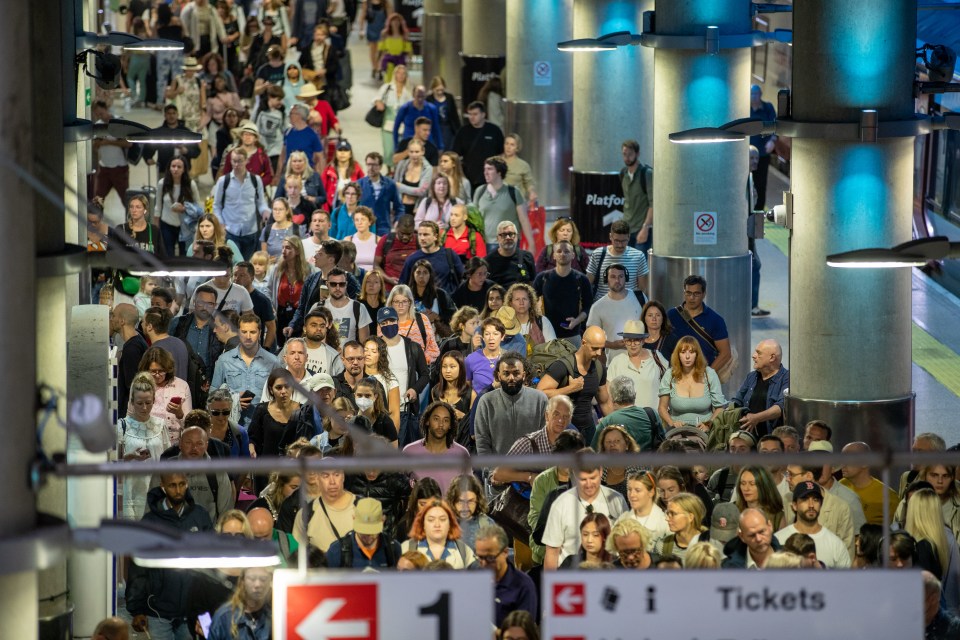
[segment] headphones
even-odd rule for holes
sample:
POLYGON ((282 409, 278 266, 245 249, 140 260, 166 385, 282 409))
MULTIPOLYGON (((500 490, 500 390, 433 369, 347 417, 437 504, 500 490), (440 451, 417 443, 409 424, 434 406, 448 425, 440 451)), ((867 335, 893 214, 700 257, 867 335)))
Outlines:
POLYGON ((616 268, 623 271, 625 274, 625 278, 626 282, 629 282, 629 272, 625 266, 619 263, 612 263, 607 266, 603 271, 602 278, 602 282, 604 285, 608 285, 608 273, 612 268, 616 268))

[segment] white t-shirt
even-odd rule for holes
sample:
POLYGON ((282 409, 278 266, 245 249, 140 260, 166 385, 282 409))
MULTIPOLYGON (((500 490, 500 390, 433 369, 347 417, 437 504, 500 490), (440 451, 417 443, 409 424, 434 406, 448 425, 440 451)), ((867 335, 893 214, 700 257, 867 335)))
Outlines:
POLYGON ((650 538, 647 550, 652 551, 658 542, 670 534, 664 511, 658 505, 654 504, 649 514, 644 517, 640 517, 631 509, 619 517, 616 522, 631 518, 635 520, 645 527, 650 532, 650 538))
MULTIPOLYGON (((560 547, 560 555, 558 563, 562 563, 565 558, 578 552, 580 545, 580 524, 586 514, 586 503, 580 499, 577 488, 573 487, 559 496, 551 506, 542 539, 545 546, 560 547)), ((601 486, 600 492, 591 504, 594 512, 606 515, 611 522, 616 521, 628 508, 625 499, 614 490, 601 486)))
POLYGON ((309 237, 305 238, 302 242, 304 257, 308 264, 312 265, 314 257, 320 248, 320 244, 314 242, 312 234, 309 237))
MULTIPOLYGON (((808 534, 815 542, 817 559, 830 569, 851 567, 851 560, 846 546, 841 539, 825 527, 821 526, 821 530, 815 534, 808 534)), ((798 532, 794 524, 778 531, 775 535, 778 541, 782 544, 793 534, 798 532)))
POLYGON ((608 383, 617 377, 624 376, 630 378, 634 383, 636 393, 635 406, 657 409, 659 402, 659 390, 662 373, 653 358, 658 358, 665 371, 670 368, 669 364, 658 351, 652 352, 653 356, 644 360, 639 369, 631 362, 629 354, 622 350, 619 355, 612 359, 608 359, 608 366, 607 377, 608 383))
MULTIPOLYGON (((249 311, 253 311, 253 305, 248 291, 243 287, 233 284, 223 289, 216 287, 212 279, 202 283, 214 288, 217 292, 217 307, 226 295, 226 301, 221 310, 226 310, 231 309, 241 314, 249 311)), ((191 308, 193 308, 193 302, 191 299, 191 308)))
MULTIPOLYGON (((625 298, 621 300, 614 300, 607 294, 592 304, 587 321, 587 326, 599 326, 605 331, 608 341, 613 342, 620 339, 618 333, 622 332, 626 321, 640 319, 642 307, 633 292, 627 289, 625 298)), ((607 362, 611 362, 613 358, 626 352, 622 349, 606 349, 607 362)))
POLYGON ((357 327, 353 325, 357 316, 354 307, 359 306, 359 321, 360 327, 366 327, 371 324, 371 319, 366 306, 349 298, 347 304, 340 308, 337 307, 332 304, 332 298, 328 298, 324 305, 330 310, 333 317, 334 323, 338 328, 341 344, 342 345, 351 340, 357 340, 357 327))
MULTIPOLYGON (((398 384, 401 401, 401 411, 405 406, 405 397, 407 388, 408 372, 411 365, 407 363, 404 341, 402 339, 392 346, 388 345, 388 355, 390 368, 398 384)), ((389 388, 382 379, 381 381, 388 390, 388 393, 392 383, 389 388)))
POLYGON ((306 369, 309 375, 313 375, 317 373, 326 373, 332 376, 339 374, 345 369, 341 358, 337 351, 325 343, 320 347, 307 349, 307 356, 306 369))

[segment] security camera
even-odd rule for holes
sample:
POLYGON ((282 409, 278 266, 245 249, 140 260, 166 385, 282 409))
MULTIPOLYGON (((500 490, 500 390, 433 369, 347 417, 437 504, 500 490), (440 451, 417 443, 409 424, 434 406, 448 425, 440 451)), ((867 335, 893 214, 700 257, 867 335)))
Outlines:
POLYGON ((121 75, 121 62, 120 57, 108 51, 96 49, 86 49, 77 55, 77 65, 82 66, 85 74, 93 78, 99 87, 107 91, 115 89, 119 86, 121 75), (87 61, 87 55, 93 55, 96 74, 90 72, 87 61))
POLYGON ((787 210, 785 205, 780 204, 765 212, 764 217, 769 221, 780 226, 787 226, 787 210))

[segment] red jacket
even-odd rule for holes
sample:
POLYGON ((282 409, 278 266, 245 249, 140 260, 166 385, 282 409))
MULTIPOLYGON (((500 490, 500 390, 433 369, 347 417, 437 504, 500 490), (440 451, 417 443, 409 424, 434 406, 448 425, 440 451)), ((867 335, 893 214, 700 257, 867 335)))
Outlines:
MULTIPOLYGON (((335 202, 338 179, 335 163, 327 166, 322 175, 322 182, 327 196, 326 203, 322 206, 328 213, 332 210, 332 206, 335 202)), ((350 175, 350 180, 356 182, 365 176, 364 172, 359 163, 354 161, 353 169, 350 175)))

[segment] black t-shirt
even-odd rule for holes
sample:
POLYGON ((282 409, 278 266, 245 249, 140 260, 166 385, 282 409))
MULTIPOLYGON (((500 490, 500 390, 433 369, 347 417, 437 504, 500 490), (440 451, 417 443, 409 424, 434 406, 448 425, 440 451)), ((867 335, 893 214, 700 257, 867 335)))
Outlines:
MULTIPOLYGON (((425 158, 430 165, 436 167, 439 163, 440 153, 438 149, 432 142, 428 140, 423 145, 425 158)), ((395 150, 396 153, 404 152, 408 144, 412 137, 408 137, 401 140, 395 150)))
MULTIPOLYGON (((606 384, 606 367, 603 368, 602 376, 598 376, 597 361, 592 361, 588 372, 584 377, 584 387, 579 391, 568 395, 574 406, 572 422, 579 430, 595 425, 596 421, 592 405, 592 401, 596 396, 600 387, 606 384)), ((558 387, 563 387, 569 384, 566 365, 561 361, 556 361, 547 368, 546 373, 558 383, 558 387)), ((581 377, 579 370, 575 369, 574 377, 581 377)))
POLYGON ((538 297, 543 300, 545 314, 554 328, 558 338, 564 338, 579 335, 585 324, 584 322, 573 330, 564 329, 559 325, 570 317, 576 317, 582 312, 589 313, 592 302, 592 287, 586 276, 573 269, 567 276, 561 277, 553 270, 541 272, 536 276, 533 285, 538 297))
POLYGON ((285 74, 285 65, 274 67, 267 63, 259 67, 256 73, 256 78, 265 80, 267 82, 282 87, 285 74))
POLYGON ((504 257, 497 251, 490 254, 485 258, 489 268, 489 279, 505 288, 509 288, 513 284, 519 282, 533 283, 535 275, 535 266, 533 257, 528 251, 517 249, 512 256, 504 257))
POLYGON ((758 374, 758 380, 750 399, 748 408, 748 413, 754 414, 759 413, 767 409, 766 405, 767 401, 768 389, 770 380, 764 380, 762 376, 758 374))
POLYGON ((469 289, 468 282, 464 281, 456 290, 453 294, 453 300, 457 307, 470 306, 481 312, 486 304, 486 299, 489 288, 495 284, 490 280, 485 280, 480 291, 473 291, 469 289))
POLYGON ((483 170, 484 162, 488 157, 503 154, 504 136, 502 130, 497 125, 487 122, 481 127, 477 128, 471 125, 463 126, 458 130, 454 140, 452 150, 460 154, 463 159, 463 172, 474 188, 484 184, 483 170))
MULTIPOLYGON (((267 323, 276 319, 270 299, 260 291, 254 289, 249 292, 253 308, 253 312, 261 321, 261 323, 267 323)), ((265 328, 261 333, 260 340, 263 345, 266 334, 265 328)))

